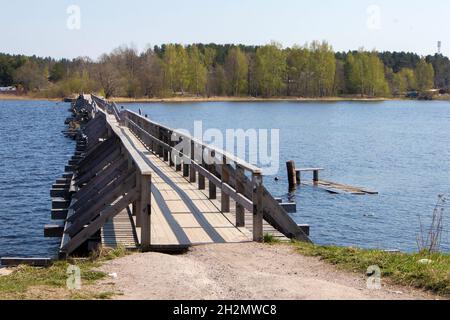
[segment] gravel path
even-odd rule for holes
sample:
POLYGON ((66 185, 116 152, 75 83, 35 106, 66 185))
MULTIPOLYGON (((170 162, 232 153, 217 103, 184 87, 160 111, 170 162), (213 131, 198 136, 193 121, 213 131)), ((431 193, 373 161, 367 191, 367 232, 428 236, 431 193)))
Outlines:
POLYGON ((277 299, 385 299, 433 299, 437 297, 413 289, 383 285, 383 289, 374 291, 366 289, 366 280, 363 276, 339 271, 334 267, 316 258, 305 257, 294 252, 292 247, 281 245, 271 246, 253 243, 240 244, 213 245, 194 247, 187 254, 177 255, 168 255, 155 253, 135 254, 106 263, 101 269, 109 274, 116 273, 117 277, 112 277, 104 282, 105 287, 113 283, 116 290, 123 293, 115 298, 120 299, 185 299, 189 300, 210 299, 260 299, 264 300, 277 299))

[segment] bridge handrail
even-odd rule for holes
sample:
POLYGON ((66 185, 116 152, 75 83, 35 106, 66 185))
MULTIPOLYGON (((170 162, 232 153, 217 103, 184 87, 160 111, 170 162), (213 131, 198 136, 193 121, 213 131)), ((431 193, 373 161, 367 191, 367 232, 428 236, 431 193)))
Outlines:
POLYGON ((216 147, 207 144, 189 135, 183 133, 177 130, 173 129, 142 116, 135 112, 131 111, 127 109, 128 110, 123 111, 124 115, 129 118, 130 115, 136 119, 137 118, 147 122, 151 125, 159 129, 165 130, 170 137, 173 133, 183 139, 194 142, 198 146, 200 146, 205 149, 215 153, 217 157, 217 155, 222 155, 226 160, 227 164, 233 163, 242 167, 248 171, 255 174, 262 174, 262 169, 243 160, 228 152, 216 147))
MULTIPOLYGON (((253 212, 256 225, 253 226, 254 240, 261 241, 263 236, 262 217, 287 237, 308 242, 312 242, 309 238, 277 202, 263 184, 263 177, 261 169, 242 160, 216 147, 208 145, 191 136, 157 123, 130 110, 123 110, 116 119, 121 125, 126 127, 137 136, 147 148, 172 163, 169 155, 175 154, 175 158, 186 160, 190 158, 190 164, 182 163, 177 164, 177 171, 182 170, 185 177, 190 177, 190 182, 196 182, 195 172, 198 172, 199 187, 205 188, 205 178, 209 180, 210 196, 215 194, 215 187, 219 188, 222 192, 221 207, 221 212, 229 212, 229 199, 231 198, 237 202, 236 221, 236 226, 242 226, 244 218, 244 208, 253 212), (194 151, 195 148, 201 148, 203 158, 204 150, 208 150, 211 157, 223 156, 221 164, 205 164, 202 158, 199 162, 194 151), (186 155, 174 147, 180 142, 172 142, 171 137, 174 134, 191 143, 191 155, 186 155), (251 172, 251 177, 246 175, 245 171, 251 172), (235 164, 234 168, 231 163, 235 164)), ((107 102, 97 97, 92 97, 106 108, 111 108, 107 102)))
POLYGON ((122 118, 121 120, 120 112, 117 106, 114 102, 110 103, 104 99, 100 97, 96 96, 92 94, 91 96, 93 101, 104 111, 115 116, 117 121, 121 122, 122 118))

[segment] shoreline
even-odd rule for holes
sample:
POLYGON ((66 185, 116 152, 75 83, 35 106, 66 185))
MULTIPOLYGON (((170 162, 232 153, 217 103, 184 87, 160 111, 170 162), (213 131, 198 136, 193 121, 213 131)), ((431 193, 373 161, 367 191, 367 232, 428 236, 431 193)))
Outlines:
POLYGON ((174 103, 207 102, 344 102, 348 101, 363 102, 378 102, 400 100, 402 99, 384 98, 365 98, 343 97, 331 97, 313 98, 291 97, 275 97, 271 98, 251 97, 183 97, 161 98, 135 98, 137 99, 130 98, 116 97, 109 100, 119 103, 174 103))
MULTIPOLYGON (((400 98, 369 98, 347 97, 331 97, 313 98, 291 97, 275 97, 271 98, 251 97, 180 97, 158 98, 137 98, 117 97, 109 98, 108 100, 118 103, 184 103, 207 102, 354 102, 373 102, 396 101, 407 100, 400 98)), ((26 95, 20 95, 0 94, 0 100, 5 101, 5 100, 20 101, 54 101, 59 102, 63 101, 63 98, 49 98, 26 95)))

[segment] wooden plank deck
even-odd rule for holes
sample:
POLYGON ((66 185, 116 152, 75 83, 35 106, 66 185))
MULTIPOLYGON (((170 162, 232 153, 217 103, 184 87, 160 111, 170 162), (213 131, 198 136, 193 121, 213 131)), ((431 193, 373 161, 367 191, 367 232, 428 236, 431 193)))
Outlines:
POLYGON ((131 250, 138 248, 138 244, 136 232, 132 219, 126 209, 112 219, 107 221, 105 225, 102 229, 101 235, 102 245, 107 248, 116 248, 120 246, 124 247, 131 250))
MULTIPOLYGON (((206 178, 206 190, 198 190, 197 183, 192 183, 167 162, 147 150, 143 144, 126 128, 121 127, 122 132, 127 138, 129 143, 144 160, 150 168, 152 177, 151 222, 151 248, 157 250, 173 250, 182 249, 194 245, 217 243, 239 243, 252 241, 252 234, 253 214, 246 210, 245 215, 246 227, 240 228, 235 227, 235 213, 236 207, 235 202, 231 200, 230 213, 222 213, 220 201, 221 193, 217 191, 217 199, 209 199, 208 182, 206 178)), ((106 224, 102 231, 102 241, 105 246, 114 247, 118 245, 129 247, 137 246, 140 242, 141 231, 137 219, 133 215, 133 222, 129 221, 127 212, 123 212, 106 224)), ((270 234, 281 240, 289 240, 264 220, 264 233, 270 234)))
MULTIPOLYGON (((235 227, 232 223, 203 192, 198 190, 196 185, 190 183, 178 172, 161 159, 148 151, 145 147, 128 129, 122 128, 130 144, 150 167, 152 177, 151 226, 151 247, 158 250, 166 248, 183 248, 193 245, 215 243, 238 243, 251 241, 249 234, 235 227)), ((140 243, 140 227, 134 216, 139 241, 140 243)))

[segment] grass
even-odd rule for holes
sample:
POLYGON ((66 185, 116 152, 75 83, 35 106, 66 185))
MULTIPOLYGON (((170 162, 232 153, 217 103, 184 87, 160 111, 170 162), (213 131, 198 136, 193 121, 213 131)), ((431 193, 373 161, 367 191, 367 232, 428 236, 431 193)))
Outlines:
POLYGON ((277 244, 281 242, 281 241, 272 235, 272 234, 267 233, 265 234, 264 235, 264 243, 271 244, 277 244))
POLYGON ((95 254, 88 259, 76 259, 64 261, 57 261, 50 266, 45 268, 32 267, 23 265, 18 267, 9 275, 0 277, 0 300, 11 299, 38 299, 42 298, 59 299, 109 299, 115 294, 112 292, 96 292, 96 290, 91 290, 90 286, 94 285, 98 281, 107 277, 107 274, 95 270, 104 262, 127 255, 129 253, 123 248, 119 248, 114 250, 104 250, 95 254), (71 290, 67 289, 66 281, 68 277, 67 270, 70 265, 76 265, 81 269, 82 290, 71 290))
POLYGON ((378 265, 381 269, 382 273, 382 277, 386 278, 393 283, 427 290, 440 295, 450 297, 450 254, 428 253, 425 252, 413 254, 403 253, 393 253, 377 250, 367 250, 354 248, 325 246, 320 246, 294 242, 294 246, 299 253, 308 256, 320 257, 321 259, 347 271, 359 272, 365 274, 369 266, 378 265), (430 264, 418 263, 423 259, 431 260, 430 264))

